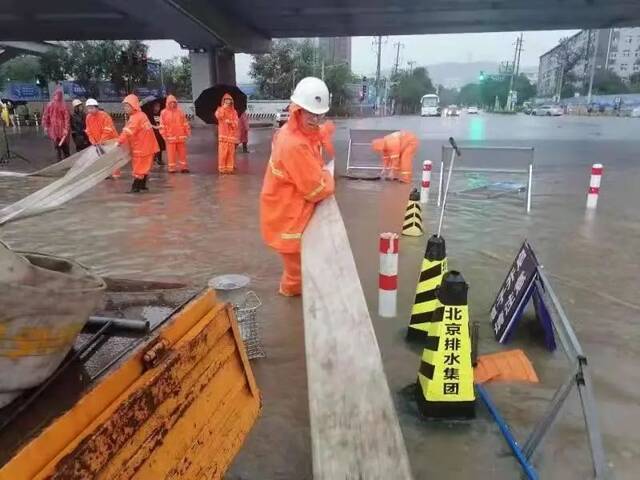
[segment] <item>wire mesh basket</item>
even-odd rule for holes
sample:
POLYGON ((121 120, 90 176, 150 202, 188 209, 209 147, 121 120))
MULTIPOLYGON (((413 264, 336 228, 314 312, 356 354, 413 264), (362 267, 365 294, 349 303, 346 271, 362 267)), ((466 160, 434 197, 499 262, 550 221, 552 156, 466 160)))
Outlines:
POLYGON ((234 311, 236 316, 243 342, 249 359, 262 358, 266 356, 261 339, 261 330, 257 315, 257 310, 263 305, 255 292, 250 291, 246 293, 244 300, 241 304, 233 304, 234 311))

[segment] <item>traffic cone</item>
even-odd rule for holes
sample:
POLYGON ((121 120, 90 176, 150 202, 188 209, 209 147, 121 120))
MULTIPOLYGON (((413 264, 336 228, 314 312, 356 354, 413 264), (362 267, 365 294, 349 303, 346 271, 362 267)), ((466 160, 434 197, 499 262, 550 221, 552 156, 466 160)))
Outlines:
POLYGON ((402 235, 415 237, 423 235, 422 221, 421 214, 420 195, 417 189, 415 187, 411 192, 409 198, 404 219, 402 231, 402 235))
POLYGON ((444 238, 433 235, 428 240, 426 249, 416 290, 416 294, 406 338, 411 341, 420 340, 425 342, 429 340, 429 330, 434 320, 434 314, 440 305, 437 298, 437 290, 447 269, 446 247, 444 238))
POLYGON ((455 270, 445 274, 441 286, 438 290, 438 298, 442 306, 442 315, 434 325, 432 331, 434 342, 423 350, 418 376, 417 401, 419 409, 423 416, 434 418, 473 418, 475 414, 474 376, 471 358, 471 345, 467 297, 468 287, 462 275, 455 270))

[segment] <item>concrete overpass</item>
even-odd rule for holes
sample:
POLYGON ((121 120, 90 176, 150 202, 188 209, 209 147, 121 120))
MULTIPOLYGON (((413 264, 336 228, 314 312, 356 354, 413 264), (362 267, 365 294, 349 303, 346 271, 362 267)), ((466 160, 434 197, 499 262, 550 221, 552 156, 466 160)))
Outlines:
MULTIPOLYGON (((193 76, 208 85, 217 81, 230 82, 236 80, 232 52, 260 53, 266 51, 272 38, 333 36, 384 35, 590 28, 640 25, 640 0, 318 0, 306 2, 299 0, 5 0, 0 3, 0 40, 31 40, 148 39, 174 39, 192 51, 193 76)), ((202 87, 194 83, 194 95, 202 87)))

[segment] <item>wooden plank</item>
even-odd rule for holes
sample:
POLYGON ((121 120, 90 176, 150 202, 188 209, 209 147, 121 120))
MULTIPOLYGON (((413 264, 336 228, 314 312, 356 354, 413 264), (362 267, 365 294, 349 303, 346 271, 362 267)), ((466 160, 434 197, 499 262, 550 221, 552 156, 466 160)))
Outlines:
POLYGON ((304 234, 302 245, 303 300, 314 480, 352 479, 383 480, 403 480, 412 478, 406 449, 383 368, 381 356, 342 218, 335 197, 330 197, 318 206, 304 234))

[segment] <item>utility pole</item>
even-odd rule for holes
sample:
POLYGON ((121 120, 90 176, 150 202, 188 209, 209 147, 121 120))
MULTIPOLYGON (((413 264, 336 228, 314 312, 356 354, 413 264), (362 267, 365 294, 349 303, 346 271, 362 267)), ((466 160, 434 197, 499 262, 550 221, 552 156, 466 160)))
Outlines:
POLYGON ((376 110, 380 105, 380 86, 381 64, 381 49, 382 37, 378 35, 377 40, 377 61, 376 78, 375 82, 376 92, 376 110))
POLYGON ((516 43, 514 54, 514 58, 511 70, 511 75, 508 92, 506 110, 511 111, 513 106, 512 97, 513 88, 516 74, 516 64, 518 64, 518 71, 519 69, 519 62, 520 54, 522 39, 523 33, 517 38, 516 43))
POLYGON ((587 103, 587 108, 591 104, 594 79, 596 66, 597 53, 599 38, 599 30, 596 30, 593 52, 591 63, 591 68, 589 86, 588 90, 587 103))
POLYGON ((396 57, 394 67, 394 75, 398 74, 399 64, 400 48, 405 46, 400 42, 396 42, 395 47, 396 45, 396 57))

